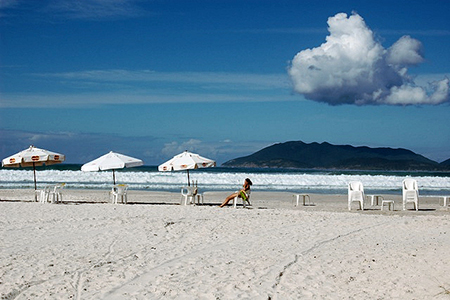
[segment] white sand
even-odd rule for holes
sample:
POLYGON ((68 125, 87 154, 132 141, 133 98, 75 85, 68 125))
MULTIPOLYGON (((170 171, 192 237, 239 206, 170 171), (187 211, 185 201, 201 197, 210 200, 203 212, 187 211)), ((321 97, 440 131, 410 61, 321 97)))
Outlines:
POLYGON ((439 206, 437 199, 424 199, 421 211, 400 211, 400 196, 388 196, 396 201, 396 212, 381 211, 379 206, 366 211, 347 211, 346 195, 312 195, 315 206, 293 208, 291 193, 252 193, 253 209, 217 208, 226 193, 206 193, 206 206, 177 206, 180 194, 130 191, 129 198, 131 205, 114 205, 99 202, 107 201, 107 192, 64 190, 64 204, 45 204, 23 201, 32 199, 32 191, 16 190, 0 190, 0 299, 450 299, 450 224, 449 211, 439 206))

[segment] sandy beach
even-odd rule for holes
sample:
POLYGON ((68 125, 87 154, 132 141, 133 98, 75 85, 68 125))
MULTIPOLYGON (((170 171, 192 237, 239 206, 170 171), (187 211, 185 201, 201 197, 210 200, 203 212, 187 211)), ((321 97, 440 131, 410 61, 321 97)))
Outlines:
POLYGON ((294 207, 292 193, 276 192, 252 192, 252 209, 217 208, 227 192, 205 192, 205 205, 181 206, 179 193, 144 191, 129 191, 129 205, 108 204, 108 191, 64 189, 63 204, 44 204, 31 201, 34 195, 32 190, 0 190, 0 291, 1 299, 450 299, 450 263, 448 257, 450 246, 450 226, 449 209, 440 206, 438 198, 422 198, 419 211, 401 211, 401 195, 382 195, 395 201, 395 211, 380 210, 380 206, 367 206, 367 210, 347 210, 347 195, 310 195, 314 205, 294 207))

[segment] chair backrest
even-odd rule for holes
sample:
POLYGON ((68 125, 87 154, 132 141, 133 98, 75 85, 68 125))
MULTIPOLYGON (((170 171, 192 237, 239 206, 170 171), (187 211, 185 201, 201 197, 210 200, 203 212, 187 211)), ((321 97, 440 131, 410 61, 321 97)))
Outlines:
POLYGON ((55 192, 55 193, 59 190, 63 189, 65 187, 65 183, 59 183, 61 184, 57 184, 53 186, 53 192, 55 192))
POLYGON ((348 186, 348 190, 349 192, 353 191, 357 191, 364 192, 363 184, 359 181, 351 181, 353 182, 349 182, 348 186))
POLYGON ((195 196, 198 192, 198 188, 195 186, 185 186, 181 188, 181 194, 184 196, 195 196))
POLYGON ((128 187, 128 185, 124 184, 119 184, 115 186, 114 187, 115 191, 119 194, 124 194, 126 191, 128 187))
POLYGON ((417 181, 415 179, 409 178, 407 178, 403 180, 403 182, 402 187, 403 191, 416 191, 418 190, 417 181))

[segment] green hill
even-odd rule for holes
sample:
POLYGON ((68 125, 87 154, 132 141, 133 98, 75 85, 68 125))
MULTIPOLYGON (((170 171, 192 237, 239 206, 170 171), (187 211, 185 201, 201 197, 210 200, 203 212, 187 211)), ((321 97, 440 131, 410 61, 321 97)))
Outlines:
POLYGON ((423 156, 406 149, 356 147, 348 145, 333 145, 326 142, 322 143, 305 143, 301 141, 289 141, 291 142, 280 143, 267 147, 248 156, 233 159, 224 163, 223 166, 229 167, 288 168, 319 169, 340 169, 363 170, 436 170, 449 169, 432 160, 428 159, 423 156))
POLYGON ((450 159, 448 159, 440 163, 441 166, 446 167, 448 168, 446 169, 450 169, 450 159))

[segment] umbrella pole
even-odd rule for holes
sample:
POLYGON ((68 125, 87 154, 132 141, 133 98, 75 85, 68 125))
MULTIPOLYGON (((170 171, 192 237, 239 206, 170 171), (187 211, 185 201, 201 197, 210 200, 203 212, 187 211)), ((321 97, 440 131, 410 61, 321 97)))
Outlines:
POLYGON ((115 177, 115 171, 113 168, 113 180, 114 186, 116 184, 115 177))
POLYGON ((37 201, 37 197, 36 192, 37 188, 36 181, 36 173, 35 164, 33 161, 33 166, 34 182, 35 197, 35 201, 37 201))
POLYGON ((189 174, 189 170, 187 170, 188 184, 189 187, 190 185, 190 179, 189 174))

